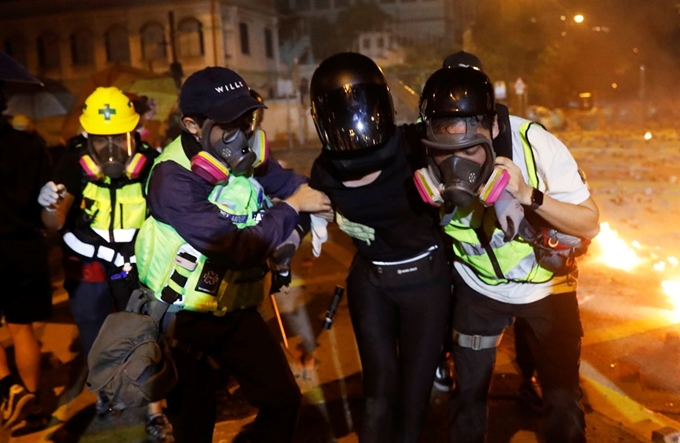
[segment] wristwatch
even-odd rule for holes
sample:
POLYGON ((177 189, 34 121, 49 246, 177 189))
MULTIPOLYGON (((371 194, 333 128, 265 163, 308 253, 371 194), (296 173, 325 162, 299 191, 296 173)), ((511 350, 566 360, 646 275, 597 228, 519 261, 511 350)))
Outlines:
POLYGON ((531 203, 529 207, 530 211, 534 211, 541 207, 543 203, 544 197, 544 193, 539 190, 534 188, 532 192, 531 199, 531 203))

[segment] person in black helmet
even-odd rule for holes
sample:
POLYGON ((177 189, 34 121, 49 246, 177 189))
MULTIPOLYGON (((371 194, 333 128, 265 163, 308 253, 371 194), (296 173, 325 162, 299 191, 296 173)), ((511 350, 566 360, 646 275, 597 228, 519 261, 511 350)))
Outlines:
POLYGON ((582 330, 576 297, 577 269, 573 259, 598 232, 599 211, 578 171, 576 162, 563 144, 537 124, 514 116, 508 119, 512 143, 511 157, 496 155, 491 139, 498 136, 499 130, 492 83, 482 71, 468 67, 441 68, 429 77, 421 95, 421 116, 426 127, 424 141, 437 189, 441 190, 446 223, 445 232, 453 240, 454 264, 453 354, 456 367, 456 384, 450 405, 450 442, 455 443, 484 443, 487 423, 487 399, 498 344, 506 327, 516 318, 522 318, 530 326, 529 341, 535 359, 547 412, 545 434, 547 442, 585 442, 585 420, 581 402, 582 392, 579 385, 579 365, 582 330), (493 201, 484 200, 489 184, 504 175, 507 182, 493 201), (566 241, 576 239, 563 256, 547 246, 555 238, 566 241))
POLYGON ((340 53, 325 59, 313 74, 310 90, 312 116, 323 147, 312 168, 310 185, 330 196, 339 228, 351 236, 357 249, 347 280, 348 304, 362 363, 365 409, 359 436, 359 442, 417 442, 427 409, 433 379, 446 327, 451 294, 447 265, 437 223, 437 210, 422 200, 414 183, 415 151, 420 145, 420 134, 414 125, 395 126, 392 100, 383 73, 371 59, 357 53, 340 53))
MULTIPOLYGON (((541 410, 543 405, 537 380, 535 376, 536 367, 531 351, 528 340, 530 328, 522 318, 516 318, 513 328, 513 335, 515 347, 515 361, 520 371, 522 378, 519 391, 521 397, 528 405, 537 410, 541 410)), ((512 158, 512 137, 510 129, 509 111, 506 105, 496 102, 495 108, 499 125, 499 134, 491 141, 496 155, 512 158)), ((462 50, 446 57, 443 62, 443 68, 468 67, 484 71, 481 60, 474 54, 462 50)), ((446 390, 453 389, 453 379, 447 357, 450 351, 450 346, 445 346, 445 354, 436 373, 434 385, 438 390, 446 390)))

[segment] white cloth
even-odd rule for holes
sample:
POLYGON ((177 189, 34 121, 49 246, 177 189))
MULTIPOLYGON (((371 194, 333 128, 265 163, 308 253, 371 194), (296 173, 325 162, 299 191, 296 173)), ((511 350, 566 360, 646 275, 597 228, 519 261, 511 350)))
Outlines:
MULTIPOLYGON (((538 188, 547 195, 557 200, 575 205, 582 203, 590 197, 590 192, 578 172, 578 166, 568 149, 560 140, 537 125, 532 125, 527 135, 533 151, 539 182, 538 188)), ((488 297, 502 302, 514 304, 525 304, 534 302, 553 294, 575 291, 577 287, 577 280, 571 276, 555 277, 547 282, 538 284, 530 283, 510 283, 494 286, 488 285, 479 279, 472 269, 457 261, 454 265, 466 283, 474 290, 488 297)), ((523 148, 519 132, 520 125, 528 120, 512 116, 510 117, 513 145, 512 160, 520 169, 526 182, 529 181, 523 148)))
POLYGON ((327 227, 328 221, 321 217, 311 214, 312 250, 314 256, 319 257, 321 253, 322 248, 322 244, 328 240, 328 236, 327 227))

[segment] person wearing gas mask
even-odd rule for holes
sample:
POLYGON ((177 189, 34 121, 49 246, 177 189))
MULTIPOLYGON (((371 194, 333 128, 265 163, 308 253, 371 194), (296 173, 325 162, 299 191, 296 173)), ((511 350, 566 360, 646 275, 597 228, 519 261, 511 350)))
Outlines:
POLYGON ((599 211, 578 171, 576 162, 563 144, 537 124, 514 116, 501 122, 512 135, 512 157, 496 156, 491 141, 499 132, 492 84, 483 72, 469 67, 442 68, 429 76, 421 96, 421 115, 426 127, 426 137, 422 140, 431 164, 423 174, 429 174, 430 200, 442 202, 444 230, 452 239, 455 258, 453 269, 454 290, 453 331, 456 385, 450 404, 450 442, 484 443, 487 423, 487 399, 498 344, 506 327, 516 318, 523 318, 531 329, 529 340, 536 364, 547 412, 545 434, 547 442, 585 442, 585 420, 581 402, 582 393, 579 384, 579 365, 582 330, 576 295, 576 268, 573 262, 556 266, 555 254, 543 252, 556 241, 579 238, 586 242, 598 234, 599 211))
MULTIPOLYGON (((43 206, 42 219, 48 229, 64 231, 63 240, 65 281, 63 286, 68 291, 71 308, 79 331, 84 357, 88 355, 106 317, 114 310, 124 310, 131 293, 138 285, 134 251, 135 238, 147 214, 144 185, 158 152, 141 141, 136 130, 140 117, 130 99, 116 87, 98 87, 85 101, 80 119, 84 133, 69 140, 66 151, 56 166, 52 179, 42 187, 38 201, 43 206)), ((150 404, 146 420, 146 431, 154 441, 171 442, 172 430, 158 403, 150 404)), ((100 394, 96 406, 97 413, 102 416, 110 412, 100 394)))
POLYGON ((184 132, 166 147, 156 162, 148 183, 149 217, 142 228, 136 245, 140 281, 156 301, 171 305, 164 319, 166 332, 173 340, 173 355, 178 371, 178 384, 168 396, 168 409, 177 442, 212 442, 216 413, 217 368, 228 371, 239 383, 248 401, 260 410, 248 435, 252 442, 291 442, 302 396, 281 348, 257 310, 265 295, 266 260, 277 255, 278 247, 293 237, 302 212, 330 211, 329 198, 306 185, 306 178, 261 157, 252 150, 256 140, 252 126, 252 112, 265 106, 250 95, 246 81, 234 71, 220 67, 208 67, 189 76, 182 86, 179 101, 184 132), (271 204, 269 198, 280 200, 271 204))
POLYGON ((396 126, 392 99, 382 71, 371 59, 356 53, 339 53, 324 60, 313 74, 310 90, 312 116, 323 147, 312 168, 309 185, 324 192, 331 198, 338 227, 351 237, 357 250, 347 278, 348 305, 362 365, 365 403, 361 426, 358 432, 360 442, 416 442, 419 438, 429 402, 432 384, 446 328, 451 296, 450 280, 436 210, 421 200, 412 175, 419 164, 417 154, 422 134, 415 125, 396 126))
MULTIPOLYGON (((535 410, 541 411, 543 406, 540 394, 540 387, 535 376, 535 365, 528 341, 529 327, 523 319, 517 317, 513 326, 513 333, 515 348, 515 360, 520 371, 522 378, 519 389, 520 397, 535 410)), ((512 134, 509 127, 509 110, 504 104, 496 102, 495 107, 499 123, 499 134, 492 139, 494 154, 512 158, 512 134)), ((439 390, 448 391, 453 389, 453 372, 449 369, 453 366, 449 364, 450 354, 450 337, 447 337, 444 355, 436 373, 434 386, 439 390)), ((474 54, 462 50, 449 55, 444 59, 442 68, 470 67, 484 71, 481 60, 474 54)))

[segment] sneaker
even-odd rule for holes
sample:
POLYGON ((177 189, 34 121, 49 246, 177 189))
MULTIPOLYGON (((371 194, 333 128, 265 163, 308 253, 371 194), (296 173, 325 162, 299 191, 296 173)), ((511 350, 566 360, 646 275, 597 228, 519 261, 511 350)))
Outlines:
POLYGON ((535 377, 530 377, 532 378, 524 379, 520 385, 519 392, 521 400, 535 411, 538 412, 543 412, 544 408, 540 386, 535 377))
POLYGON ((452 391, 455 384, 452 367, 448 358, 443 358, 436 370, 433 384, 435 388, 439 391, 446 392, 452 391))
POLYGON ((25 419, 35 405, 36 398, 35 395, 25 390, 23 386, 16 384, 11 386, 8 397, 4 399, 0 408, 2 415, 3 429, 9 429, 17 423, 25 419))
POLYGON ((163 412, 151 415, 146 415, 146 431, 149 436, 152 437, 154 442, 161 443, 174 443, 175 441, 173 434, 173 429, 171 424, 163 412))

